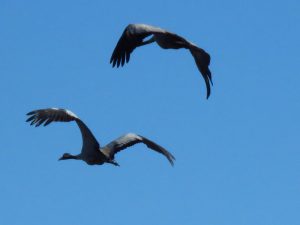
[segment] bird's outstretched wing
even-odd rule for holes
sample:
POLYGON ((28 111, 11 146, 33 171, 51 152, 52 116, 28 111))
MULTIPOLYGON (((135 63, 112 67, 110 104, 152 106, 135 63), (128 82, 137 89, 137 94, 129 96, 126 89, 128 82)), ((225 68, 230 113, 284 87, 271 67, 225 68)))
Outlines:
POLYGON ((160 33, 164 32, 164 30, 157 27, 149 26, 151 25, 139 24, 129 24, 125 29, 116 46, 112 54, 110 61, 111 62, 113 67, 118 66, 116 67, 122 66, 129 61, 130 57, 130 55, 135 48, 139 46, 140 46, 143 41, 143 39, 155 33, 160 33))
POLYGON ((210 60, 210 55, 202 49, 194 45, 191 45, 190 50, 190 51, 194 58, 196 64, 205 81, 206 86, 207 90, 207 99, 208 99, 210 95, 211 89, 210 85, 213 85, 211 73, 209 68, 210 60))
POLYGON ((114 158, 114 154, 115 154, 120 151, 125 149, 125 148, 129 147, 138 143, 144 143, 149 148, 157 152, 162 154, 168 159, 172 166, 174 163, 175 157, 169 152, 165 149, 152 141, 142 136, 136 134, 130 133, 127 134, 122 136, 113 141, 107 145, 103 148, 102 152, 107 155, 111 158, 114 158))
MULTIPOLYGON (((86 125, 72 112, 66 109, 52 108, 49 108, 45 109, 41 109, 32 111, 26 114, 30 117, 26 120, 26 122, 30 122, 30 125, 34 125, 37 127, 43 124, 46 126, 52 122, 63 122, 76 121, 80 129, 82 136, 83 142, 83 146, 93 146, 95 149, 99 149, 99 144, 92 133, 86 125)), ((83 147, 83 149, 93 149, 91 148, 85 148, 83 147)))

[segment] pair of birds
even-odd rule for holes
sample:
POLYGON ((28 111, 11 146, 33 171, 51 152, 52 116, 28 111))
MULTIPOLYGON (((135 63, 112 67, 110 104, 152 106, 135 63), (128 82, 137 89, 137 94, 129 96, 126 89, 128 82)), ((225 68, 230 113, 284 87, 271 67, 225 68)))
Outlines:
MULTIPOLYGON (((72 112, 65 109, 50 108, 37 110, 27 113, 29 117, 25 122, 31 122, 30 125, 40 126, 42 124, 47 125, 54 121, 61 122, 66 122, 75 121, 77 124, 81 132, 83 143, 81 153, 77 155, 72 155, 66 152, 59 160, 75 159, 84 161, 90 165, 101 165, 104 163, 109 163, 119 167, 119 165, 114 158, 116 153, 138 143, 143 143, 149 148, 164 155, 173 166, 175 157, 169 152, 161 146, 143 136, 132 133, 126 134, 116 139, 103 147, 100 147, 100 145, 92 133, 83 121, 72 112)), ((142 24, 131 24, 126 27, 113 52, 110 61, 113 67, 122 65, 129 62, 130 56, 134 49, 141 46, 155 42, 164 49, 175 49, 184 48, 189 50, 193 56, 196 64, 205 81, 207 92, 207 99, 210 95, 210 85, 212 85, 212 80, 211 73, 208 67, 210 63, 210 58, 209 54, 199 47, 176 34, 167 31, 160 28, 142 24), (152 35, 152 37, 144 42, 144 39, 152 35)))

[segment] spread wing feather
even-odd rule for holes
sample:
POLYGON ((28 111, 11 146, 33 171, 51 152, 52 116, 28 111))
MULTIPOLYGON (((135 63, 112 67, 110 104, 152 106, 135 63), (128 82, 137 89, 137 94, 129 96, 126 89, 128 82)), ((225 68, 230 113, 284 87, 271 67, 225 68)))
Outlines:
POLYGON ((113 67, 118 66, 116 67, 122 66, 126 63, 128 63, 130 58, 130 55, 136 47, 140 46, 140 45, 146 37, 158 32, 165 32, 162 29, 155 27, 143 24, 129 24, 125 29, 116 46, 112 54, 110 61, 111 62, 113 67))
POLYGON ((136 134, 130 133, 127 134, 122 136, 113 141, 107 145, 103 148, 102 152, 107 155, 111 158, 114 158, 114 155, 120 151, 124 150, 125 149, 138 143, 144 143, 149 148, 155 151, 164 155, 173 166, 175 158, 170 152, 169 152, 165 149, 159 145, 148 139, 142 136, 136 134))
MULTIPOLYGON (((26 114, 30 117, 26 120, 26 122, 30 122, 30 125, 34 125, 37 127, 43 124, 46 126, 50 124, 52 122, 65 122, 76 121, 76 122, 80 129, 82 136, 83 142, 83 146, 93 146, 95 149, 99 149, 99 144, 94 136, 87 126, 72 112, 70 110, 55 108, 49 108, 45 109, 41 109, 32 111, 26 114)), ((91 148, 85 148, 83 147, 83 149, 93 149, 91 148)))
POLYGON ((197 47, 198 46, 192 46, 190 49, 190 51, 193 56, 198 69, 202 75, 205 81, 206 86, 207 90, 207 100, 209 97, 211 92, 211 88, 210 85, 213 85, 211 73, 209 68, 210 60, 210 55, 202 49, 197 47))

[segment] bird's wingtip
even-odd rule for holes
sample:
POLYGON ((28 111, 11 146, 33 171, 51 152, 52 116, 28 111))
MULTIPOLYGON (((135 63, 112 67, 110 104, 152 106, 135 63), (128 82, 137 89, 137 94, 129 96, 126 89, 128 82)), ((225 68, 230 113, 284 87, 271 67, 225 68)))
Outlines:
POLYGON ((172 155, 171 154, 168 158, 169 161, 172 167, 174 167, 174 161, 177 159, 172 155))
POLYGON ((26 114, 27 116, 35 114, 36 111, 31 111, 26 114))
POLYGON ((170 161, 171 166, 174 167, 174 161, 170 161))

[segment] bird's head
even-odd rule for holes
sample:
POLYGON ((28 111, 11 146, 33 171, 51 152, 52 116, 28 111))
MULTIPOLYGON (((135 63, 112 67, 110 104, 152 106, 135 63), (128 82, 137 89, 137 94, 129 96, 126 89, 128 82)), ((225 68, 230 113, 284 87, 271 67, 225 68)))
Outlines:
POLYGON ((61 160, 73 159, 77 159, 77 157, 72 155, 68 153, 64 153, 61 158, 58 159, 61 160))

